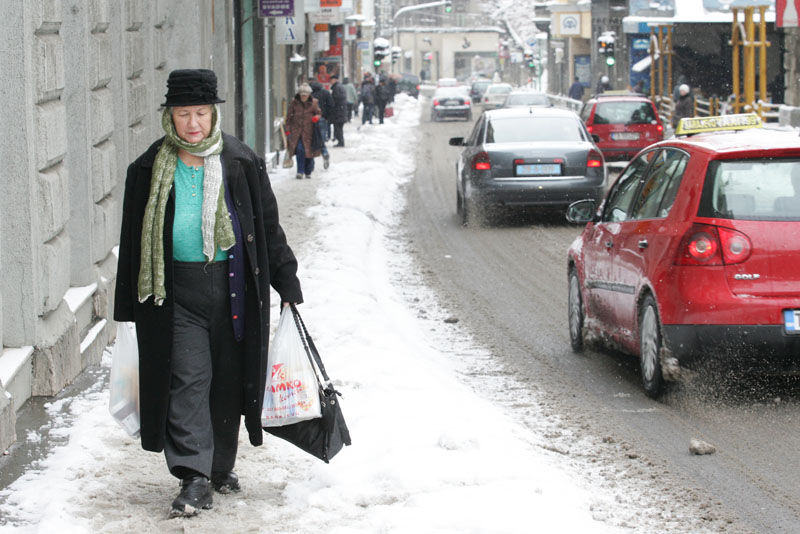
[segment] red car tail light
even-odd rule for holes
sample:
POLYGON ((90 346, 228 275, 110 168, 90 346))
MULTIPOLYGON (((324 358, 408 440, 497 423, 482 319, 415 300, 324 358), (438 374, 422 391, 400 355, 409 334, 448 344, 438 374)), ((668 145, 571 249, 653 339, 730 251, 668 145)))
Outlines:
POLYGON ((439 102, 438 99, 434 99, 433 102, 433 106, 436 107, 434 106, 439 106, 439 102))
POLYGON ((491 170, 491 164, 488 152, 483 151, 473 156, 472 160, 471 165, 474 170, 491 170))
POLYGON ((419 91, 420 87, 419 83, 417 86, 416 84, 416 90, 419 91))
POLYGON ((590 125, 586 127, 587 131, 591 134, 593 131, 593 126, 590 125))
POLYGON ((600 152, 593 149, 589 151, 587 158, 587 168, 599 168, 603 166, 603 158, 600 152))
POLYGON ((656 125, 656 129, 659 134, 662 134, 664 129, 663 125, 660 123, 659 123, 656 125))
POLYGON ((716 266, 725 264, 729 265, 743 262, 749 257, 752 250, 751 240, 743 233, 732 229, 703 224, 694 224, 684 237, 676 259, 676 265, 712 265, 716 266))
POLYGON ((465 105, 469 105, 470 104, 470 100, 469 99, 465 99, 464 102, 465 105))
POLYGON ((488 103, 489 102, 489 98, 488 97, 484 97, 484 102, 488 103))
POLYGON ((735 230, 723 227, 719 227, 718 229, 723 259, 725 264, 734 264, 743 262, 749 257, 752 250, 752 245, 750 239, 744 234, 735 230))

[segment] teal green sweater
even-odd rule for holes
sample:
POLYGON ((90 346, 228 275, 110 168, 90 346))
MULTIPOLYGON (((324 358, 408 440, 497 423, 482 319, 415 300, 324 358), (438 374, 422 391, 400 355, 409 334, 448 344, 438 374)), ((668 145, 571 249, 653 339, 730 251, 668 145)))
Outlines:
MULTIPOLYGON (((175 200, 175 214, 173 224, 173 260, 183 262, 207 262, 202 250, 203 243, 201 225, 203 190, 204 167, 189 167, 178 158, 174 178, 175 200)), ((221 261, 228 259, 228 252, 218 249, 214 261, 221 261)))

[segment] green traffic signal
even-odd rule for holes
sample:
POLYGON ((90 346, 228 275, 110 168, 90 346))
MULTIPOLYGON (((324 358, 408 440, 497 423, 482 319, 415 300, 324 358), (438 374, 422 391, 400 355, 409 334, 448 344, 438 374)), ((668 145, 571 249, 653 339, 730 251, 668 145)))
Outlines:
POLYGON ((450 13, 452 10, 452 2, 447 2, 445 5, 445 11, 446 13, 450 13))
POLYGON ((615 63, 615 59, 613 56, 610 56, 606 57, 606 64, 609 66, 613 66, 615 63))
POLYGON ((383 62, 379 59, 375 59, 373 62, 373 65, 377 67, 379 67, 382 63, 383 62))

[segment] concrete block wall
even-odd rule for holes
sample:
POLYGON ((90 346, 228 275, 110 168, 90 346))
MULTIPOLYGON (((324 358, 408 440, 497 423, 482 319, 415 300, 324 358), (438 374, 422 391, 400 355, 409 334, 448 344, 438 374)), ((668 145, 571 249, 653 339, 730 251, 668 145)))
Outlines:
MULTIPOLYGON (((6 140, 0 144, 0 157, 5 163, 4 194, 0 196, 0 336, 0 451, 14 441, 15 413, 30 395, 53 395, 71 382, 87 365, 98 364, 104 348, 115 333, 112 307, 121 206, 127 165, 162 135, 159 108, 163 100, 168 72, 175 68, 200 67, 217 69, 221 82, 220 93, 233 95, 232 3, 208 0, 24 0, 0 4, 0 70, 0 92, 5 96, 0 118, 6 126, 6 140)), ((233 106, 229 117, 223 116, 223 128, 233 129, 233 106)))

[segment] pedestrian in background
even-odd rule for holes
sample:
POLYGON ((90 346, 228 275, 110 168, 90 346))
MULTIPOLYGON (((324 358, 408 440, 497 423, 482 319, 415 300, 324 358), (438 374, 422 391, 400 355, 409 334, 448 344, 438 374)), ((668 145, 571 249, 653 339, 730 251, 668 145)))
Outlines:
POLYGON ((644 81, 645 80, 641 79, 633 86, 632 91, 635 93, 644 94, 644 81))
POLYGON ((596 94, 601 94, 605 92, 613 89, 610 83, 608 76, 602 75, 598 82, 596 94))
POLYGON ((689 88, 688 84, 681 84, 678 88, 678 98, 675 104, 672 123, 673 128, 676 128, 680 119, 694 116, 694 101, 689 88))
POLYGON ((388 104, 390 97, 389 90, 385 79, 381 79, 378 85, 375 89, 375 106, 378 114, 379 124, 383 124, 386 105, 388 104))
POLYGON ((358 116, 358 109, 357 105, 358 101, 358 97, 356 89, 354 85, 346 76, 343 81, 343 85, 346 93, 347 107, 347 122, 350 122, 353 115, 358 116))
POLYGON ((321 131, 323 135, 323 142, 321 151, 323 159, 323 168, 328 169, 330 164, 329 153, 326 144, 330 137, 331 116, 333 111, 333 101, 331 93, 323 87, 322 83, 313 80, 309 83, 312 90, 312 97, 317 100, 321 113, 320 119, 319 119, 321 131))
POLYGON ((332 84, 331 89, 333 105, 333 109, 331 115, 331 120, 333 124, 334 136, 336 143, 333 147, 344 147, 343 126, 347 119, 347 97, 345 87, 340 83, 337 75, 332 75, 331 80, 332 84))
POLYGON ((289 106, 287 114, 286 125, 288 129, 287 136, 287 150, 290 155, 295 155, 297 162, 297 179, 310 178, 315 166, 314 158, 321 154, 321 150, 313 146, 314 129, 319 128, 318 124, 321 116, 321 111, 316 99, 312 97, 312 90, 309 84, 302 84, 289 106))
POLYGON ((263 160, 236 138, 222 132, 216 74, 208 69, 174 70, 169 74, 161 124, 167 135, 156 141, 128 167, 124 194, 114 309, 114 320, 135 322, 139 353, 139 393, 142 449, 164 453, 169 472, 180 481, 180 492, 172 502, 168 517, 186 517, 213 506, 212 488, 222 494, 241 490, 234 468, 242 413, 251 445, 262 445, 261 408, 265 385, 269 334, 270 284, 285 302, 303 302, 296 261, 279 222, 277 205, 263 160))
POLYGON ((579 80, 578 76, 575 76, 573 84, 569 87, 568 94, 569 98, 576 100, 582 100, 584 91, 584 88, 582 84, 579 80))
POLYGON ((372 75, 366 74, 362 82, 360 90, 360 98, 363 106, 362 113, 362 126, 366 123, 372 124, 373 109, 375 104, 375 87, 372 75))

